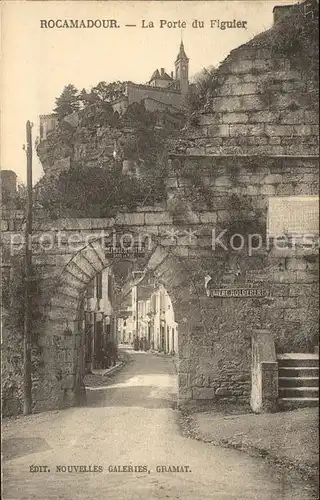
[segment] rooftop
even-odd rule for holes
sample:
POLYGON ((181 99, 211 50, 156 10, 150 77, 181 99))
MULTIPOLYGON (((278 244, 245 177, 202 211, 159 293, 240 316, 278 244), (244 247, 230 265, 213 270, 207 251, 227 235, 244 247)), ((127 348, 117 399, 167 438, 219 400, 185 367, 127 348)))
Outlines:
POLYGON ((179 53, 177 57, 177 60, 184 59, 185 59, 189 60, 185 52, 183 41, 181 41, 179 53))
POLYGON ((155 70, 152 75, 149 81, 150 82, 157 79, 169 81, 173 81, 173 79, 169 74, 165 72, 164 68, 161 68, 160 73, 158 69, 155 70))

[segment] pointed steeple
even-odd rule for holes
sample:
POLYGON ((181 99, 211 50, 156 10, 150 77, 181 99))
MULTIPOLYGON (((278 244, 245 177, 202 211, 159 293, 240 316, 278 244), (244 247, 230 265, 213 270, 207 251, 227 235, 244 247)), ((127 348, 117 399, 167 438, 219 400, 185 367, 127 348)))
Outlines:
POLYGON ((189 60, 185 52, 183 41, 181 40, 179 53, 176 60, 177 60, 177 61, 182 59, 189 60))
POLYGON ((182 95, 186 95, 189 85, 188 79, 189 67, 189 58, 187 57, 182 39, 181 40, 179 53, 175 62, 175 80, 178 81, 179 88, 182 95))

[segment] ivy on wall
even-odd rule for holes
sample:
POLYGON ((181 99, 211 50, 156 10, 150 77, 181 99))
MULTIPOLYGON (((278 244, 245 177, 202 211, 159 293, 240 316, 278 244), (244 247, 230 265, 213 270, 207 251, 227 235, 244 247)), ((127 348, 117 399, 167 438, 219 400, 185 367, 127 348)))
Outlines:
POLYGON ((232 194, 227 198, 228 202, 229 221, 225 224, 229 234, 234 234, 238 233, 244 236, 256 234, 261 235, 263 239, 265 239, 266 233, 266 214, 264 210, 257 208, 253 197, 248 195, 242 195, 232 194))
MULTIPOLYGON (((2 312, 3 316, 2 329, 2 343, 1 347, 2 355, 2 403, 4 415, 18 414, 22 411, 23 391, 23 350, 24 328, 25 306, 25 291, 26 285, 24 265, 23 259, 19 257, 12 258, 12 267, 6 269, 2 276, 2 312)), ((39 302, 40 294, 40 277, 35 268, 33 268, 31 284, 31 300, 32 322, 33 326, 32 331, 32 375, 34 378, 43 364, 42 357, 42 351, 39 345, 39 327, 43 320, 43 315, 40 311, 40 306, 39 302)))
POLYGON ((272 35, 268 39, 274 59, 284 57, 290 60, 292 66, 307 74, 311 78, 317 82, 319 78, 319 38, 318 27, 319 11, 318 2, 312 1, 302 4, 301 6, 297 5, 296 10, 281 23, 272 30, 272 35))
MULTIPOLYGON (((241 168, 233 161, 224 166, 224 172, 231 182, 229 188, 225 187, 225 192, 219 192, 215 190, 215 179, 221 175, 221 171, 218 164, 216 168, 212 167, 208 168, 205 160, 178 160, 173 160, 173 171, 179 180, 182 187, 178 191, 168 202, 168 209, 177 221, 186 221, 188 210, 206 210, 213 211, 217 210, 215 199, 223 196, 225 203, 224 211, 228 213, 228 217, 223 223, 223 227, 231 234, 239 233, 243 235, 258 233, 264 238, 266 234, 266 210, 258 207, 255 201, 256 197, 245 194, 234 193, 233 188, 238 188, 241 180, 241 168)), ((258 157, 250 158, 246 158, 246 167, 249 172, 255 173, 261 164, 265 164, 266 160, 258 157)))
MULTIPOLYGON (((181 176, 186 182, 186 192, 188 193, 191 203, 201 202, 206 204, 209 209, 215 208, 213 206, 212 188, 208 184, 208 171, 207 169, 200 160, 196 161, 177 161, 174 165, 174 169, 177 176, 181 176)), ((213 170, 209 172, 211 180, 215 179, 213 170)))

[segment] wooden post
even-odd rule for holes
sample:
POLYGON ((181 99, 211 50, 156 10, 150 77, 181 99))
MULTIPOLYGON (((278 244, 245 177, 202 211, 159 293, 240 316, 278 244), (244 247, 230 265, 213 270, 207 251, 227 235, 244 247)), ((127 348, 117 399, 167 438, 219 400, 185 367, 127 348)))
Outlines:
POLYGON ((136 285, 136 318, 136 335, 138 339, 140 339, 139 330, 139 314, 138 297, 138 285, 136 285))
POLYGON ((32 142, 31 125, 30 121, 27 121, 26 126, 26 135, 27 175, 27 192, 26 215, 25 244, 25 277, 26 281, 25 288, 25 306, 24 329, 24 399, 23 414, 26 415, 30 414, 32 410, 32 366, 31 362, 32 324, 31 292, 32 272, 32 142))

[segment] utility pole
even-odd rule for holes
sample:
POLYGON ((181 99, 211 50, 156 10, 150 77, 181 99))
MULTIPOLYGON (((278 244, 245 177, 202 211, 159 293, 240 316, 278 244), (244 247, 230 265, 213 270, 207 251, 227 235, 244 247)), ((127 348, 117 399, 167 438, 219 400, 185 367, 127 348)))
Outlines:
POLYGON ((139 314, 138 297, 138 285, 136 285, 136 305, 135 303, 136 309, 136 334, 138 339, 140 338, 139 331, 139 314))
POLYGON ((32 327, 32 314, 31 293, 32 271, 32 185, 32 135, 31 130, 32 126, 29 120, 26 124, 26 145, 27 167, 27 191, 26 214, 25 243, 25 306, 24 329, 24 401, 23 412, 25 416, 31 413, 32 403, 32 378, 31 349, 32 327))

